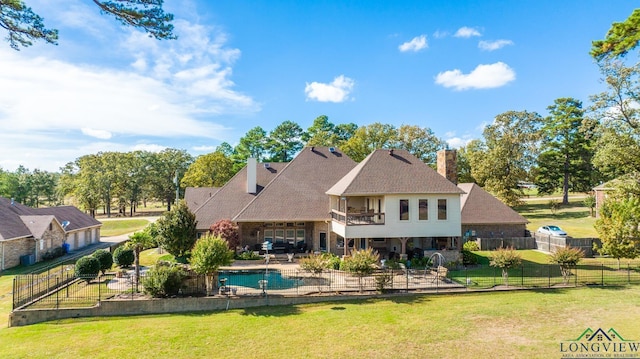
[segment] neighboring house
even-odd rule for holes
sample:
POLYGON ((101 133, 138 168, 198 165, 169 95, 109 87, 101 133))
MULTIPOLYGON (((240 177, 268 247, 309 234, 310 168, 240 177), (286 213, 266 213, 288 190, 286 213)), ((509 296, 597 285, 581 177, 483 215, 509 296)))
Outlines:
POLYGON ((102 223, 71 206, 67 206, 40 208, 33 208, 22 205, 12 200, 0 197, 0 270, 2 270, 16 266, 21 263, 21 257, 28 256, 28 263, 39 262, 43 254, 66 243, 69 250, 75 250, 100 241, 100 228, 102 223))
POLYGON ((462 218, 462 232, 464 237, 471 238, 475 237, 486 238, 493 238, 498 237, 505 238, 526 236, 526 226, 529 221, 514 210, 486 191, 475 183, 462 183, 457 186, 466 193, 462 195, 461 201, 462 210, 461 214, 462 218))
POLYGON ((600 211, 609 194, 617 188, 624 185, 625 183, 629 183, 630 185, 640 183, 640 173, 636 172, 626 174, 597 186, 593 188, 596 201, 596 205, 595 210, 596 218, 600 218, 600 211))

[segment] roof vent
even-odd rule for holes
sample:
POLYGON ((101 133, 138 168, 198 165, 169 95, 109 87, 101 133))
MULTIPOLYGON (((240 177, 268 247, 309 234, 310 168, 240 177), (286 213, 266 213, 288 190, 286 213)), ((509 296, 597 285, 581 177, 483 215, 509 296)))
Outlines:
POLYGON ((268 169, 269 167, 270 169, 270 164, 268 163, 264 163, 264 168, 268 169))
POLYGON ((335 147, 329 147, 329 152, 333 153, 337 152, 336 151, 335 147))

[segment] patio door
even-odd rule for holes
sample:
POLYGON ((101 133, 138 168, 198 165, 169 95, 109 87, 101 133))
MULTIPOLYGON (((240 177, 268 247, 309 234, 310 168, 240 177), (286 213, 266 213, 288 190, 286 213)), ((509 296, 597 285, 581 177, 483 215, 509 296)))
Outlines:
POLYGON ((319 235, 319 249, 322 251, 326 251, 327 249, 327 236, 326 232, 320 232, 319 235))

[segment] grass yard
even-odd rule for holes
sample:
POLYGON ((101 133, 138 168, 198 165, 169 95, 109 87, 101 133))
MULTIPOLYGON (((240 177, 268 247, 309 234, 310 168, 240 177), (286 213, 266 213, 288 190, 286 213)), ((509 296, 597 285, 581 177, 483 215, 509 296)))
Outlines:
POLYGON ((107 237, 121 235, 130 233, 135 232, 141 230, 147 226, 151 222, 146 219, 117 219, 113 220, 104 220, 100 231, 102 236, 107 237))
POLYGON ((569 204, 560 207, 555 214, 551 212, 548 200, 534 200, 528 201, 523 205, 515 208, 520 214, 527 218, 530 222, 527 227, 533 234, 540 226, 545 225, 554 224, 559 226, 567 232, 570 236, 578 238, 590 238, 598 236, 593 226, 596 220, 595 217, 590 217, 589 208, 585 207, 583 203, 584 198, 569 198, 569 204))
POLYGON ((640 286, 620 288, 589 288, 393 297, 395 298, 280 307, 265 307, 223 312, 64 320, 21 327, 0 329, 0 342, 12 344, 0 346, 0 358, 65 358, 76 357, 109 358, 126 356, 139 357, 204 358, 253 357, 259 358, 306 357, 326 358, 351 357, 385 358, 390 357, 417 358, 429 357, 440 358, 484 357, 499 358, 555 358, 561 356, 559 349, 560 342, 575 339, 587 328, 613 328, 627 339, 640 340, 640 326, 636 325, 640 314, 637 299, 640 295, 640 286))

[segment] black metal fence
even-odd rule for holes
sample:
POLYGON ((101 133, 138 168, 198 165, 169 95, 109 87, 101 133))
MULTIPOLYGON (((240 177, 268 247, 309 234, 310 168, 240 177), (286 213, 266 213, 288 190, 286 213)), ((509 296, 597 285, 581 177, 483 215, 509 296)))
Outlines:
MULTIPOLYGON (((527 263, 504 272, 500 269, 486 265, 469 267, 431 269, 377 270, 370 274, 361 276, 337 270, 328 270, 318 273, 312 273, 299 269, 256 269, 220 271, 211 282, 215 285, 209 294, 226 296, 305 295, 320 293, 407 291, 481 290, 510 287, 533 288, 590 285, 623 285, 640 283, 640 263, 625 263, 618 266, 617 261, 605 264, 587 264, 564 268, 555 264, 543 264, 527 263)), ((13 297, 13 309, 24 308, 56 308, 93 306, 101 300, 114 299, 132 300, 144 294, 146 281, 150 278, 149 272, 142 272, 138 281, 133 270, 85 278, 74 275, 73 271, 63 265, 62 269, 41 274, 17 275, 14 280, 13 297)), ((202 275, 190 274, 177 285, 166 289, 166 296, 207 296, 207 278, 202 275)))

